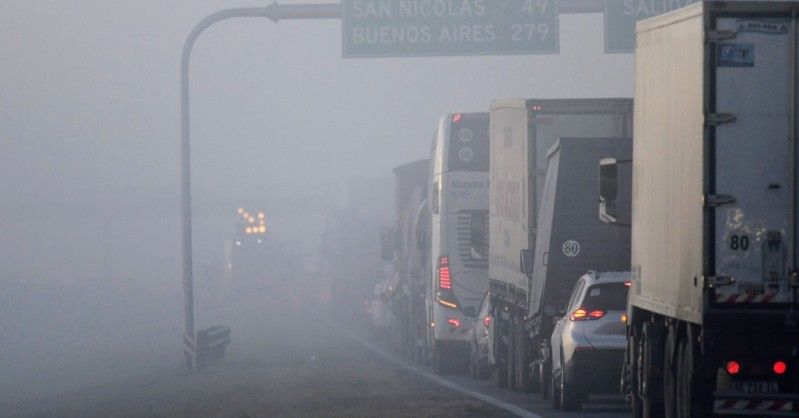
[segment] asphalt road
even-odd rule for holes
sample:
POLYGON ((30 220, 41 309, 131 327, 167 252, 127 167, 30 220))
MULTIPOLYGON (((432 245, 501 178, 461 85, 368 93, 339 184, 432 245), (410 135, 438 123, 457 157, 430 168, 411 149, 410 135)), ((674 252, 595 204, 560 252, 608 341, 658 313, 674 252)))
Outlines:
POLYGON ((179 369, 153 371, 140 376, 44 398, 0 406, 0 415, 34 417, 289 417, 367 417, 374 416, 397 417, 594 417, 613 418, 630 416, 618 399, 589 404, 583 412, 570 414, 552 410, 538 395, 514 393, 499 389, 491 382, 477 381, 466 376, 435 376, 430 371, 391 356, 384 350, 346 330, 318 317, 301 318, 300 314, 283 310, 234 325, 233 341, 226 364, 190 376, 179 369))

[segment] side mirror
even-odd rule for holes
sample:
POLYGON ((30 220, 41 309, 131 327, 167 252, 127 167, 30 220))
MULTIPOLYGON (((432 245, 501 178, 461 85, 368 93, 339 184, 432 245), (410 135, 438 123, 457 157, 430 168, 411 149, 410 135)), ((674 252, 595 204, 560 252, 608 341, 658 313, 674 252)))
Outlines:
POLYGON ((600 161, 599 168, 599 220, 606 223, 616 223, 618 219, 618 211, 616 202, 618 191, 618 161, 614 158, 605 158, 600 161))
POLYGON ((543 306, 543 312, 546 316, 555 317, 561 317, 565 315, 565 307, 559 305, 551 304, 547 304, 543 306))
POLYGON ((533 274, 533 254, 532 250, 528 249, 522 249, 520 252, 520 271, 525 274, 533 274))
POLYGON ((391 261, 393 260, 397 242, 397 234, 395 230, 389 228, 385 228, 380 232, 381 246, 381 257, 383 261, 391 261))
POLYGON ((468 317, 473 318, 477 316, 477 312, 475 307, 471 306, 470 306, 462 308, 462 312, 468 317))

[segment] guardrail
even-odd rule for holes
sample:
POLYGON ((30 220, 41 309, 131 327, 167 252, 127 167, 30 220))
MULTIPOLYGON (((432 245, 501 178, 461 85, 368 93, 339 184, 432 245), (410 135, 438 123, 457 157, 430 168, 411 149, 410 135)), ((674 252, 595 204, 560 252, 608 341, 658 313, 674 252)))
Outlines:
POLYGON ((184 333, 183 340, 183 349, 189 371, 198 371, 203 370, 212 365, 217 364, 223 361, 225 357, 225 350, 227 346, 231 341, 230 337, 231 331, 230 327, 226 326, 215 326, 196 332, 195 337, 184 333))

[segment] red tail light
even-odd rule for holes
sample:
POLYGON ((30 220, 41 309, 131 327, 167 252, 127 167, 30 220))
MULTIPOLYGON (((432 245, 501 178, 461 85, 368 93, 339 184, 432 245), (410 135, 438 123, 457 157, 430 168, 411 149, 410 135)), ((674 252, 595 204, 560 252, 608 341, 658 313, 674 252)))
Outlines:
POLYGON ((452 285, 450 273, 448 266, 439 267, 439 288, 442 289, 448 289, 446 290, 452 289, 452 285))
POLYGON ((631 286, 631 282, 629 281, 625 281, 624 284, 626 287, 630 287, 631 286))
POLYGON ((603 310, 590 310, 590 311, 580 308, 576 310, 569 316, 570 320, 575 321, 594 320, 602 318, 607 313, 603 310))
POLYGON ((461 326, 461 322, 456 318, 448 318, 448 321, 447 321, 449 325, 455 328, 459 328, 461 326))
POLYGON ((776 375, 783 375, 787 370, 787 364, 783 361, 779 360, 781 361, 776 361, 773 365, 772 369, 776 375))
POLYGON ((454 114, 452 118, 452 122, 455 123, 460 122, 462 118, 462 114, 460 113, 456 113, 458 114, 454 114))
POLYGON ((452 290, 452 285, 450 273, 448 260, 448 256, 440 256, 439 261, 438 273, 439 283, 439 289, 452 290))
POLYGON ((459 305, 453 291, 452 280, 450 272, 448 256, 444 255, 439 257, 438 270, 437 268, 438 282, 438 290, 436 293, 436 300, 442 305, 452 309, 457 309, 459 305))
POLYGON ((741 366, 739 362, 732 360, 727 362, 725 367, 728 374, 733 375, 739 374, 741 370, 741 366))
POLYGON ((483 324, 484 322, 485 327, 489 327, 492 321, 492 317, 489 315, 490 316, 486 316, 483 320, 483 324))

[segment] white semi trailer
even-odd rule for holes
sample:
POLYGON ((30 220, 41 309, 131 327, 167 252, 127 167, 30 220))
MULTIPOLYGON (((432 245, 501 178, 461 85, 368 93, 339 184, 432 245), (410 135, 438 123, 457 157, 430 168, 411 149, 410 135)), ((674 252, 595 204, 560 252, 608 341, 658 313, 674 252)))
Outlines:
MULTIPOLYGON (((628 345, 622 386, 632 398, 634 416, 705 417, 715 415, 797 416, 799 400, 799 339, 797 293, 797 191, 797 28, 798 2, 719 2, 705 1, 637 24, 632 215, 632 283, 629 302, 628 345)), ((605 168, 600 194, 612 204, 614 170, 605 168)))

